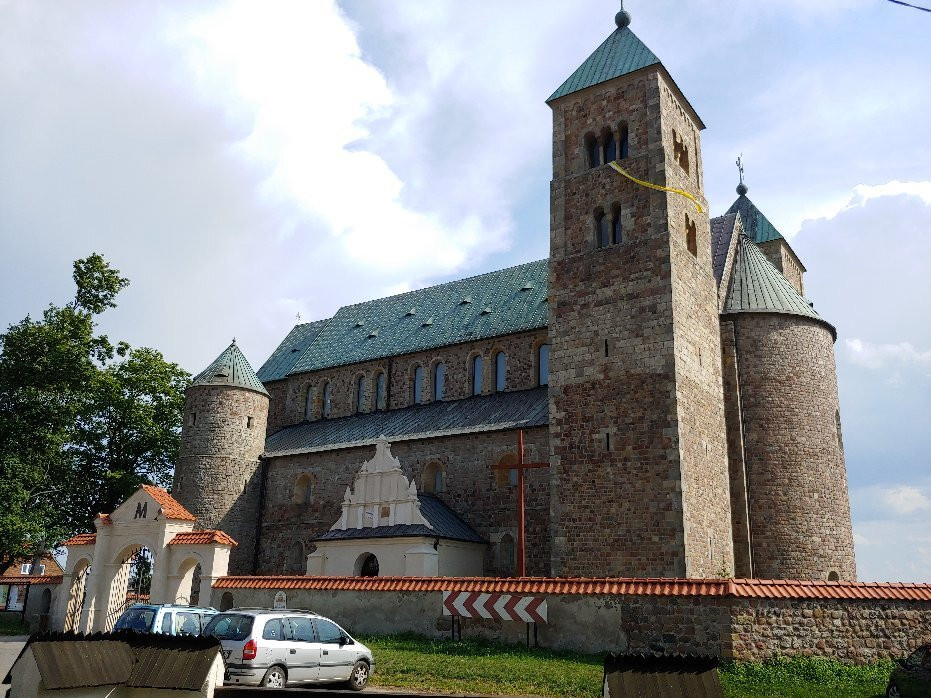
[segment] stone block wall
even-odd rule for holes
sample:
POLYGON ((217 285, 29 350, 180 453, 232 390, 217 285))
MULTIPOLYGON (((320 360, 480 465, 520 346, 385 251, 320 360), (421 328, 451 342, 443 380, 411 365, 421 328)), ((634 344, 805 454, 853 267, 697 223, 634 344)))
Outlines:
MULTIPOLYGON (((419 491, 425 491, 425 472, 430 464, 438 464, 444 471, 444 491, 437 494, 445 503, 489 542, 485 558, 485 574, 507 576, 514 574, 510 561, 502 559, 501 538, 507 534, 517 542, 516 504, 517 489, 508 483, 507 471, 500 475, 490 467, 507 456, 516 454, 517 432, 510 430, 423 440, 397 441, 391 444, 392 454, 399 459, 406 476, 415 480, 419 491)), ((303 560, 314 548, 313 539, 321 535, 339 520, 344 495, 363 463, 374 455, 374 445, 275 458, 269 464, 264 511, 262 519, 259 572, 263 574, 301 573, 304 569, 303 560), (310 476, 313 490, 309 503, 294 501, 295 483, 305 474, 310 476)), ((549 574, 550 550, 548 524, 550 494, 547 468, 526 471, 525 490, 527 556, 527 574, 540 576, 549 574)), ((549 449, 547 428, 525 429, 525 458, 532 462, 545 460, 549 449)))
POLYGON ((376 379, 379 372, 386 375, 386 397, 389 410, 413 405, 414 370, 418 366, 423 367, 422 402, 431 402, 434 396, 433 369, 441 361, 445 367, 444 399, 448 401, 472 396, 472 359, 479 355, 483 357, 483 395, 495 392, 495 356, 500 350, 506 353, 506 390, 520 390, 536 387, 538 383, 537 348, 548 341, 546 328, 492 339, 443 347, 436 349, 297 375, 275 383, 269 422, 269 434, 287 425, 300 423, 306 419, 306 400, 308 388, 313 390, 312 420, 321 419, 323 412, 323 386, 329 382, 331 391, 330 418, 356 414, 357 378, 365 376, 364 413, 376 410, 376 379))
POLYGON ((740 402, 743 418, 743 438, 752 549, 752 577, 775 579, 827 579, 833 571, 842 580, 855 580, 856 572, 845 464, 839 428, 840 422, 832 332, 821 323, 799 316, 755 313, 732 316, 740 383, 740 402))
POLYGON ((265 395, 249 390, 224 386, 193 386, 187 391, 179 457, 175 471, 171 495, 197 517, 197 527, 222 529, 239 543, 232 551, 230 561, 230 574, 252 573, 261 486, 261 470, 259 458, 264 449, 269 400, 265 395))

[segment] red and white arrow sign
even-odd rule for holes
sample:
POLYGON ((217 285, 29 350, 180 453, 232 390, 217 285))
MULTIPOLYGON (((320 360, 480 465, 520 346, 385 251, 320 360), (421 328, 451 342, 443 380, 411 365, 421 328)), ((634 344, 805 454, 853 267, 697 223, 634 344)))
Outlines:
POLYGON ((544 597, 516 596, 488 593, 443 591, 443 615, 476 618, 547 623, 547 605, 544 597))

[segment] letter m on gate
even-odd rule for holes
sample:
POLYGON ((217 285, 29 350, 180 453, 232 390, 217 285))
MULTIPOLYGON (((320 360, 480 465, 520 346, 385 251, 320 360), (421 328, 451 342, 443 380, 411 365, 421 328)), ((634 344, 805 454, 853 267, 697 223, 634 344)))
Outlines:
POLYGON ((134 519, 147 519, 147 501, 142 501, 137 503, 135 512, 134 519))

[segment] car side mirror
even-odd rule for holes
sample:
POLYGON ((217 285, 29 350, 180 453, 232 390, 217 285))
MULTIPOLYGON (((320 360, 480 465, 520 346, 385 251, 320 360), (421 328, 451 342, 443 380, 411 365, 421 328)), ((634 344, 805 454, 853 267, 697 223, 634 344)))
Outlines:
POLYGON ((340 646, 342 646, 348 644, 353 644, 353 640, 347 636, 345 635, 341 635, 340 638, 339 642, 340 646))

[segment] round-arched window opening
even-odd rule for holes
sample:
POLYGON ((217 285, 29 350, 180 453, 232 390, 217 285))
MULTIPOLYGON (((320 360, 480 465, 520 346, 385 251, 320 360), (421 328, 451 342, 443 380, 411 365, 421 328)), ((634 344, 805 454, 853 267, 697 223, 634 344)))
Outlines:
POLYGON ((50 613, 51 601, 51 590, 48 588, 44 588, 42 592, 40 603, 40 614, 44 615, 50 613))
POLYGON ((376 577, 379 573, 379 564, 377 558, 374 554, 369 554, 363 561, 360 571, 360 576, 365 577, 376 577))
POLYGON ((221 598, 219 611, 226 611, 234 607, 234 600, 232 594, 229 592, 224 592, 221 598))
POLYGON ((828 581, 839 581, 839 574, 835 571, 830 571, 827 577, 828 581))

